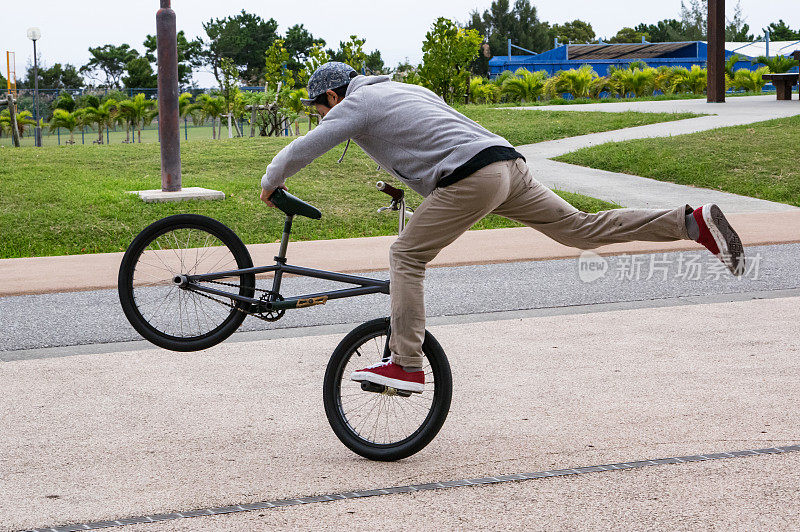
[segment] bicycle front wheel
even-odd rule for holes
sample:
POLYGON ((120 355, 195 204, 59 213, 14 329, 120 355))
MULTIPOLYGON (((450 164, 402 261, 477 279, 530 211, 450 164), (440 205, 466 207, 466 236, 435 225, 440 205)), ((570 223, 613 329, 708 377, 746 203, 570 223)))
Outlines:
MULTIPOLYGON (((230 228, 213 219, 195 214, 180 214, 159 220, 146 228, 135 238, 125 253, 120 268, 118 282, 119 298, 125 314, 132 326, 146 339, 158 346, 175 351, 193 351, 208 348, 224 340, 238 328, 246 316, 247 305, 226 297, 208 294, 181 287, 174 282, 176 276, 212 273, 252 267, 252 260, 246 247, 230 228)), ((210 286, 247 297, 254 297, 255 277, 252 273, 215 280, 210 286)))
POLYGON ((422 394, 400 392, 391 388, 373 387, 362 388, 361 383, 350 380, 350 375, 353 371, 381 361, 385 358, 389 318, 380 318, 360 325, 346 336, 337 347, 328 363, 323 386, 323 401, 328 420, 337 437, 354 452, 371 460, 392 461, 413 455, 432 441, 442 426, 448 414, 452 395, 452 378, 449 363, 441 346, 427 330, 423 346, 425 379, 425 390, 422 394))

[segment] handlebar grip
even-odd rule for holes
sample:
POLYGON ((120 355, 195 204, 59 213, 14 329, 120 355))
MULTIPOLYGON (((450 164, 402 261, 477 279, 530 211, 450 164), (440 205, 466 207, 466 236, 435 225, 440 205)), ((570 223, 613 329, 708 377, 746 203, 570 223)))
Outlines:
POLYGON ((404 195, 404 191, 396 188, 382 181, 376 182, 376 187, 381 191, 391 196, 394 201, 399 201, 403 199, 404 195))

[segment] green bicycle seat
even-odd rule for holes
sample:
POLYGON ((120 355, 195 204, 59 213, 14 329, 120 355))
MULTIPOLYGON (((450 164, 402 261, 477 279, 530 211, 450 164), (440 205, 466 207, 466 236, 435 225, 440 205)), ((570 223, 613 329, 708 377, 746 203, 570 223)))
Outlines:
POLYGON ((304 216, 313 219, 320 219, 322 215, 320 210, 308 203, 296 197, 281 188, 275 190, 269 199, 277 208, 286 214, 291 216, 298 215, 304 216))

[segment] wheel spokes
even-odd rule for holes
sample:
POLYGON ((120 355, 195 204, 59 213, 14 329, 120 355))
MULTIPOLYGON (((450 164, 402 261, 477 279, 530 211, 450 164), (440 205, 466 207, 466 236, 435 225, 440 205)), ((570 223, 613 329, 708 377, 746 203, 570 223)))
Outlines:
POLYGON ((425 391, 421 394, 412 394, 408 397, 383 393, 361 391, 360 383, 349 380, 353 371, 382 360, 386 336, 380 334, 366 340, 352 351, 342 370, 338 392, 338 405, 342 416, 352 432, 366 442, 379 445, 394 444, 407 439, 416 433, 426 421, 432 408, 436 385, 430 365, 426 359, 424 368, 426 380, 425 391))

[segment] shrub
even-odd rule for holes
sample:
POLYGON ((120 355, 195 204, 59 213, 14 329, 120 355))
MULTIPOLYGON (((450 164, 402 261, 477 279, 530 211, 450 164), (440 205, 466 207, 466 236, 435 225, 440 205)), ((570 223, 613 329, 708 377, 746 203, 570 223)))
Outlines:
POLYGON ((501 94, 513 101, 519 101, 524 102, 537 100, 542 94, 545 86, 546 74, 544 71, 531 72, 523 68, 519 68, 512 77, 507 77, 503 82, 501 86, 501 94))

